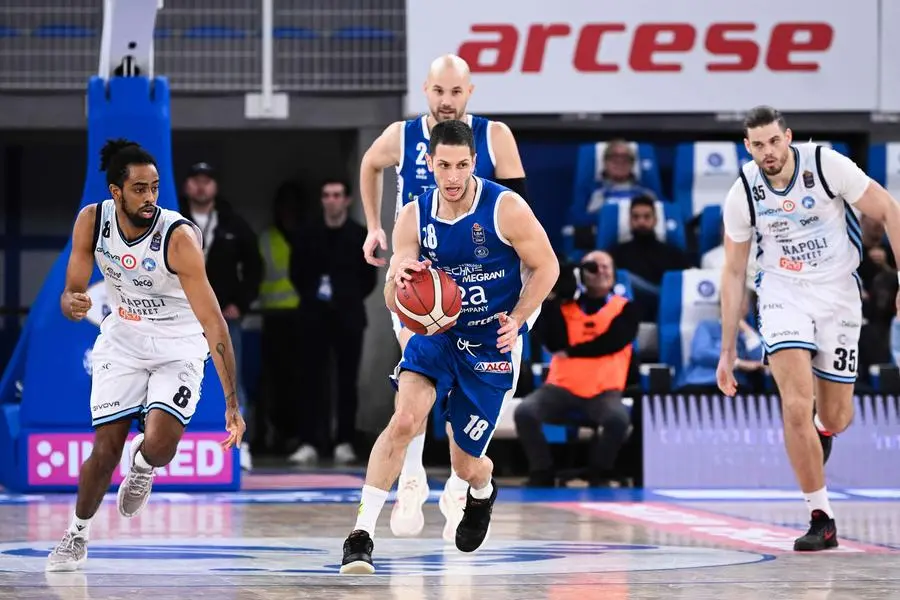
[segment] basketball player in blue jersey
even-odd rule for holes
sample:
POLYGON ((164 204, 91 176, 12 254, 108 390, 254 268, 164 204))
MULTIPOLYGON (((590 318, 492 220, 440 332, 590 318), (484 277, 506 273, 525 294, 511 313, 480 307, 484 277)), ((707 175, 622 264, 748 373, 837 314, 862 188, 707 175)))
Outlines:
MULTIPOLYGON (((445 55, 432 62, 424 88, 430 112, 417 118, 391 124, 372 145, 363 157, 360 172, 360 189, 369 233, 363 248, 366 259, 370 264, 381 266, 386 261, 375 256, 376 248, 387 250, 386 237, 381 225, 382 180, 384 169, 393 166, 397 173, 397 195, 395 218, 402 206, 435 185, 434 176, 426 162, 431 130, 438 123, 450 120, 462 120, 469 124, 473 131, 478 161, 474 168, 474 175, 498 182, 527 200, 524 171, 514 137, 508 126, 503 123, 467 114, 466 107, 473 89, 467 63, 456 55, 445 55)), ((391 518, 391 529, 395 536, 406 537, 419 535, 424 525, 422 506, 430 495, 423 460, 427 419, 410 446, 401 472, 397 496, 391 518)), ((443 535, 448 542, 453 542, 457 523, 461 519, 467 485, 452 471, 440 499, 439 506, 446 519, 443 535)), ((392 314, 395 331, 402 351, 411 334, 392 314)))
POLYGON ((514 394, 520 365, 522 339, 559 276, 558 262, 547 236, 525 201, 514 191, 472 174, 477 161, 473 131, 465 122, 443 121, 432 129, 427 160, 435 175, 436 189, 423 194, 402 209, 393 230, 393 253, 384 292, 387 305, 394 312, 397 287, 403 288, 414 273, 432 267, 446 271, 461 288, 464 302, 457 323, 443 334, 411 336, 392 378, 399 389, 395 412, 371 451, 356 524, 343 546, 342 574, 371 574, 375 570, 372 562, 373 540, 377 518, 400 471, 406 450, 435 404, 451 424, 453 436, 450 442, 451 463, 456 473, 468 484, 464 514, 455 531, 455 545, 462 552, 473 552, 481 546, 487 536, 497 489, 492 477, 493 463, 484 454, 498 422, 504 402, 514 394))

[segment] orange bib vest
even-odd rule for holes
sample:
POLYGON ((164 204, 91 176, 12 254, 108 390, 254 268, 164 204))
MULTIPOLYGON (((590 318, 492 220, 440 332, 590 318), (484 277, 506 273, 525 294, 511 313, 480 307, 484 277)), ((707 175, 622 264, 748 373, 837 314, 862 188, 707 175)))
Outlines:
MULTIPOLYGON (((560 387, 579 397, 590 398, 607 391, 620 391, 625 388, 634 346, 630 343, 618 352, 608 355, 596 357, 564 357, 554 356, 551 361, 547 383, 560 387)), ((613 319, 619 315, 628 301, 622 297, 615 295, 596 313, 589 315, 584 312, 575 301, 562 304, 561 311, 566 323, 569 343, 572 346, 592 340, 607 331, 613 319)))

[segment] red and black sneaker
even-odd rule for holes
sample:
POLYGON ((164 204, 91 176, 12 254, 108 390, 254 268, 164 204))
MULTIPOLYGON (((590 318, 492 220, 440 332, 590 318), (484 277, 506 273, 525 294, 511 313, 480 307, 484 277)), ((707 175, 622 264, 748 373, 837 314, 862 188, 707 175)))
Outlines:
POLYGON ((839 546, 836 531, 835 520, 820 510, 814 510, 811 515, 810 528, 806 534, 795 540, 794 547, 794 551, 819 551, 839 546))

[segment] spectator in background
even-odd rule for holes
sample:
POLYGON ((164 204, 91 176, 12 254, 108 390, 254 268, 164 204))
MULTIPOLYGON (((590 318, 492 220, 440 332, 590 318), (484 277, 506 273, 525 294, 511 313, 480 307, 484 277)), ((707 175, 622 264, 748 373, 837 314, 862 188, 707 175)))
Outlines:
POLYGON ((690 268, 691 264, 686 255, 681 249, 658 239, 655 230, 658 220, 655 202, 650 196, 639 196, 631 199, 629 212, 632 240, 616 245, 611 252, 612 257, 618 268, 627 270, 630 274, 636 304, 641 308, 642 321, 655 321, 657 316, 660 286, 665 272, 690 268))
POLYGON ((261 349, 261 390, 258 414, 265 416, 265 422, 271 424, 271 429, 277 439, 275 445, 282 446, 295 437, 298 425, 303 418, 300 412, 300 393, 303 383, 297 375, 299 357, 298 342, 301 338, 298 311, 300 299, 290 279, 289 268, 291 245, 297 234, 302 193, 297 185, 289 182, 282 185, 277 191, 272 208, 272 223, 260 236, 260 252, 264 261, 263 281, 260 288, 259 303, 262 314, 261 349))
MULTIPOLYGON (((858 348, 859 356, 858 373, 867 373, 872 365, 892 362, 891 343, 891 332, 892 321, 896 315, 895 300, 898 288, 896 264, 891 248, 885 242, 885 231, 881 223, 862 214, 860 220, 863 254, 858 271, 863 287, 862 324, 858 348)), ((864 392, 867 378, 859 376, 857 386, 864 392)))
POLYGON ((575 249, 591 250, 595 247, 597 216, 603 205, 609 202, 617 202, 631 199, 638 196, 646 196, 655 200, 655 194, 650 190, 640 185, 635 174, 635 166, 638 158, 628 142, 621 139, 615 139, 608 142, 604 150, 602 170, 599 181, 596 181, 591 189, 580 190, 580 196, 570 208, 569 225, 564 228, 563 233, 566 237, 575 237, 571 243, 575 249))
POLYGON ((544 345, 553 355, 546 383, 526 397, 515 410, 514 417, 517 434, 528 459, 530 475, 526 485, 534 487, 555 487, 556 479, 551 453, 542 429, 544 423, 588 423, 603 430, 595 435, 589 457, 588 480, 593 487, 607 482, 619 451, 627 437, 630 420, 622 400, 632 358, 632 346, 638 330, 639 318, 637 307, 623 297, 611 293, 615 283, 615 268, 609 253, 594 251, 585 256, 579 270, 584 290, 576 299, 574 278, 562 273, 554 292, 544 304, 537 326, 544 345))
MULTIPOLYGON (((242 362, 242 320, 257 297, 261 283, 262 264, 256 236, 246 221, 239 216, 228 203, 218 197, 218 187, 215 170, 207 163, 201 162, 192 166, 184 185, 184 197, 180 199, 179 208, 181 214, 196 224, 202 232, 204 252, 208 277, 212 288, 220 304, 233 343, 237 370, 237 387, 243 413, 248 422, 248 437, 252 437, 252 420, 247 413, 247 398, 243 385, 241 372, 242 362)), ((241 448, 241 464, 246 469, 250 468, 249 444, 244 442, 241 448)))
POLYGON ((863 255, 858 271, 865 290, 870 291, 875 276, 887 269, 896 271, 896 263, 891 248, 885 241, 885 231, 883 223, 862 214, 859 221, 862 235, 863 255))
MULTIPOLYGON (((718 394, 716 371, 720 356, 722 337, 722 326, 721 319, 701 321, 698 325, 692 339, 688 366, 684 370, 678 388, 679 392, 688 392, 718 394)), ((763 378, 764 370, 762 341, 757 331, 748 321, 752 292, 748 288, 742 300, 741 313, 744 317, 739 323, 737 342, 737 353, 738 357, 735 368, 736 378, 743 393, 755 393, 762 392, 764 383, 763 378)))
POLYGON ((364 333, 367 323, 364 301, 376 286, 377 270, 366 262, 360 251, 367 234, 365 227, 348 217, 351 198, 349 184, 342 179, 327 179, 321 187, 323 218, 317 219, 302 227, 294 242, 290 264, 290 278, 301 297, 300 316, 302 331, 300 350, 306 399, 301 424, 301 447, 290 457, 293 462, 307 464, 317 461, 320 451, 332 444, 329 394, 326 394, 330 351, 334 353, 337 375, 337 434, 334 443, 334 460, 340 464, 355 462, 356 415, 358 400, 358 377, 364 333))

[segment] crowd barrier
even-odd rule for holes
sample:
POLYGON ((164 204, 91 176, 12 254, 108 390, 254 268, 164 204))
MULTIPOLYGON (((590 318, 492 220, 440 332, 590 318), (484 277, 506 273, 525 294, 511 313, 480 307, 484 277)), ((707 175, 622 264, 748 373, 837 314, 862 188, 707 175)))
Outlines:
MULTIPOLYGON (((776 395, 753 395, 725 398, 715 395, 673 395, 643 396, 643 426, 644 486, 648 488, 680 488, 684 489, 729 488, 795 489, 797 484, 785 449, 780 400, 776 395)), ((864 395, 853 397, 854 416, 850 427, 835 438, 831 456, 826 466, 827 484, 834 488, 900 488, 900 469, 896 467, 900 454, 900 420, 897 397, 890 395, 864 395)))

